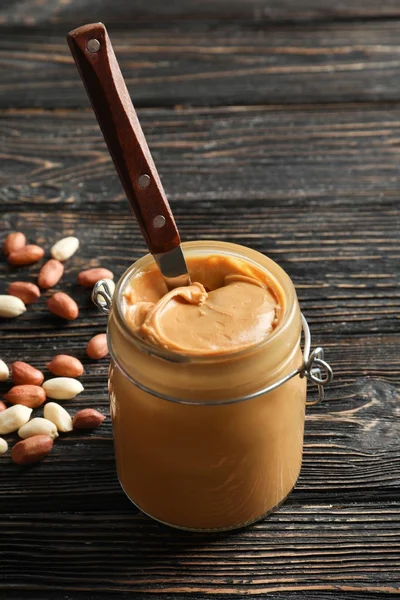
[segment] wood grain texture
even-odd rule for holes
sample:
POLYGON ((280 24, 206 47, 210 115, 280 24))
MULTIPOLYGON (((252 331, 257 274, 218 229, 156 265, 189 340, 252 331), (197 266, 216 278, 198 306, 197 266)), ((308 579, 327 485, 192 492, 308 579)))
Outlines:
MULTIPOLYGON (((261 210, 294 211, 293 206, 337 211, 337 218, 345 220, 347 215, 344 209, 339 215, 339 206, 352 210, 393 210, 392 218, 395 225, 398 194, 400 111, 399 105, 386 104, 379 108, 369 105, 346 104, 342 105, 228 107, 209 109, 140 109, 139 117, 169 198, 173 202, 190 202, 195 211, 199 202, 224 202, 214 208, 223 211, 225 206, 243 199, 249 204, 260 201, 261 210)), ((96 121, 91 111, 2 110, 0 114, 0 124, 2 171, 0 175, 1 199, 9 210, 44 209, 54 205, 73 211, 92 205, 102 212, 114 211, 116 207, 126 209, 127 203, 96 121)), ((318 216, 318 210, 312 210, 309 226, 318 216)), ((379 219, 367 223, 380 228, 379 219)), ((285 226, 294 226, 296 214, 285 226)))
MULTIPOLYGON (((340 108, 300 109, 277 108, 198 110, 144 110, 141 115, 165 182, 184 239, 221 239, 247 244, 277 260, 294 279, 303 311, 311 324, 314 343, 324 345, 336 376, 328 391, 326 404, 308 413, 303 473, 292 499, 295 503, 399 499, 398 400, 400 331, 398 317, 400 311, 398 230, 399 218, 396 202, 395 158, 388 148, 396 147, 398 115, 396 108, 387 107, 384 112, 347 106, 340 108), (381 175, 377 164, 386 165, 386 176, 381 175), (304 188, 296 188, 302 170, 304 188), (192 177, 200 169, 197 177, 195 190, 192 177)), ((82 319, 66 325, 48 315, 43 299, 18 320, 4 322, 5 360, 20 358, 40 367, 56 353, 70 351, 86 363, 85 394, 67 405, 72 411, 89 405, 108 413, 106 390, 107 361, 93 365, 84 358, 84 348, 90 336, 104 330, 106 320, 91 305, 88 292, 77 288, 76 275, 84 267, 101 265, 112 269, 118 277, 145 249, 91 113, 81 112, 3 112, 2 131, 6 151, 12 158, 2 191, 11 211, 3 216, 4 235, 11 229, 21 229, 48 250, 60 235, 75 234, 81 241, 81 249, 66 265, 66 275, 59 286, 78 300, 82 319), (40 149, 41 161, 53 163, 43 170, 30 163, 40 149)), ((84 510, 94 493, 99 511, 112 499, 114 507, 125 511, 128 506, 115 477, 110 419, 94 434, 60 439, 46 462, 24 475, 24 491, 29 490, 30 506, 44 510, 84 510)), ((6 494, 0 501, 3 511, 25 510, 26 500, 15 477, 14 465, 3 462, 6 494)), ((41 265, 15 271, 3 263, 0 268, 3 284, 17 278, 34 278, 41 265)))
MULTIPOLYGON (((393 211, 377 207, 361 213, 349 210, 346 222, 343 218, 343 208, 320 210, 310 230, 310 212, 308 207, 296 206, 279 211, 270 206, 265 208, 262 201, 248 208, 247 227, 242 227, 243 213, 232 214, 234 205, 221 203, 221 209, 206 202, 198 203, 190 215, 177 202, 176 217, 184 240, 203 239, 219 239, 249 245, 276 260, 290 275, 297 286, 299 298, 310 323, 318 327, 316 334, 350 335, 367 333, 398 334, 399 290, 397 223, 393 211), (381 241, 376 227, 384 225, 390 241, 381 241), (316 228, 324 235, 320 244, 314 232, 316 228), (294 209, 297 214, 295 222, 291 221, 294 209)), ((117 215, 84 210, 54 214, 44 212, 24 213, 19 217, 11 212, 3 218, 3 238, 10 229, 25 231, 30 241, 35 241, 49 250, 51 244, 64 235, 76 235, 81 239, 82 250, 66 267, 66 274, 59 286, 76 297, 82 314, 90 319, 98 316, 88 300, 88 292, 82 292, 76 282, 77 273, 84 268, 102 266, 112 269, 119 278, 132 261, 145 253, 144 241, 129 211, 127 207, 118 211, 117 215)), ((54 316, 43 325, 43 319, 47 314, 43 303, 35 305, 17 320, 4 322, 4 332, 18 334, 28 326, 51 336, 56 321, 54 316)), ((34 282, 43 260, 29 268, 12 268, 2 263, 3 291, 9 282, 26 278, 34 282)), ((62 324, 65 336, 76 326, 83 341, 87 328, 91 331, 90 322, 62 324)), ((45 299, 52 292, 45 292, 45 299)))
POLYGON ((130 592, 136 598, 139 593, 156 598, 190 594, 202 599, 206 596, 238 597, 274 594, 274 598, 292 597, 292 591, 307 597, 313 592, 318 598, 356 597, 356 593, 376 594, 377 598, 399 593, 400 507, 399 503, 383 504, 379 507, 367 503, 295 507, 289 503, 265 521, 248 530, 225 534, 190 534, 165 529, 134 511, 116 513, 105 510, 100 515, 89 512, 69 514, 57 513, 1 514, 0 523, 3 536, 9 540, 7 567, 16 584, 0 575, 3 592, 41 589, 47 599, 47 591, 63 590, 66 598, 75 597, 75 591, 107 594, 111 592, 130 592))
MULTIPOLYGON (((130 28, 109 27, 109 33, 135 106, 220 105, 362 101, 397 101, 400 97, 400 49, 397 20, 369 22, 325 22, 314 25, 283 25, 266 27, 257 24, 216 26, 211 23, 175 24, 166 21, 158 27, 134 25, 130 28)), ((0 107, 88 107, 89 103, 67 48, 65 37, 70 25, 54 28, 41 27, 21 30, 16 36, 13 29, 2 28, 0 40, 0 60, 2 67, 0 86, 0 107)), ((71 26, 82 24, 76 20, 71 26)))
MULTIPOLYGON (((310 410, 306 422, 305 446, 302 472, 296 488, 289 499, 292 504, 298 506, 313 503, 371 502, 400 501, 399 485, 400 481, 398 437, 400 433, 398 418, 399 395, 396 386, 376 377, 357 377, 353 383, 346 378, 329 393, 326 402, 317 409, 310 410)), ((12 512, 16 514, 26 511, 28 504, 31 511, 41 511, 92 510, 101 513, 105 510, 130 511, 130 504, 120 488, 115 472, 111 425, 108 410, 106 391, 107 368, 104 361, 103 366, 94 368, 86 363, 86 374, 81 378, 86 390, 76 400, 62 403, 72 414, 82 408, 93 407, 108 415, 107 419, 99 429, 92 433, 71 433, 58 439, 50 455, 41 463, 30 469, 19 469, 6 454, 1 460, 2 494, 0 498, 1 513, 12 512)), ((23 353, 37 366, 42 366, 48 345, 40 339, 41 361, 32 351, 23 353)), ((12 444, 17 440, 15 435, 3 436, 12 444)), ((333 354, 331 363, 336 366, 333 354)), ((67 346, 74 355, 73 347, 67 346)), ((363 340, 366 345, 371 340, 363 340)), ((339 371, 337 377, 343 379, 339 371)), ((35 416, 42 412, 37 410, 35 416)))
MULTIPOLYGON (((47 250, 63 235, 77 235, 82 243, 57 287, 74 296, 82 314, 76 322, 64 323, 45 310, 49 290, 17 320, 1 320, 1 358, 9 362, 20 358, 41 369, 56 353, 69 352, 85 364, 84 393, 64 405, 72 412, 92 406, 108 416, 98 431, 60 435, 51 454, 41 463, 25 470, 13 464, 8 453, 0 458, 0 590, 11 600, 160 600, 258 598, 281 600, 373 600, 400 595, 400 435, 399 146, 399 3, 395 0, 300 0, 132 1, 8 0, 0 5, 0 203, 0 244, 10 230, 21 230, 47 250), (91 304, 88 291, 77 286, 76 276, 84 267, 105 266, 118 277, 145 249, 64 41, 68 29, 97 19, 107 23, 141 121, 184 240, 218 238, 248 245, 274 258, 292 277, 313 334, 313 346, 323 345, 336 374, 323 404, 307 411, 303 468, 296 489, 282 508, 262 523, 232 534, 187 534, 163 528, 135 511, 121 490, 116 476, 106 386, 107 360, 92 362, 83 352, 89 337, 105 330, 106 319, 91 304)), ((35 281, 41 263, 15 270, 0 258, 0 294, 13 280, 35 281)), ((1 383, 1 395, 10 385, 1 383)))
MULTIPOLYGON (((399 108, 387 106, 384 110, 346 106, 309 109, 267 108, 246 109, 242 107, 207 110, 141 110, 140 117, 184 240, 217 238, 250 245, 277 260, 290 274, 298 286, 299 297, 311 324, 319 324, 322 333, 361 334, 365 332, 398 333, 399 281, 398 141, 400 117, 399 108)), ((30 241, 54 240, 56 231, 75 232, 82 240, 86 258, 75 258, 80 269, 85 266, 85 259, 111 267, 120 275, 145 249, 94 118, 89 112, 11 112, 4 111, 0 120, 5 169, 0 196, 8 211, 4 216, 4 230, 24 228, 24 220, 32 233, 30 241)))
MULTIPOLYGON (((283 586, 283 591, 265 592, 252 596, 257 598, 269 595, 275 600, 302 600, 306 598, 312 600, 337 600, 338 598, 346 600, 373 600, 393 597, 397 592, 390 588, 382 588, 378 591, 371 586, 354 587, 350 585, 338 587, 334 585, 328 586, 318 586, 316 590, 309 586, 306 591, 289 590, 283 586)), ((68 600, 72 598, 79 600, 115 600, 129 600, 133 597, 138 600, 166 598, 170 597, 174 600, 185 600, 189 597, 193 600, 204 600, 205 594, 193 593, 186 590, 182 593, 169 594, 166 592, 161 595, 157 591, 154 595, 145 591, 132 593, 128 591, 110 592, 103 593, 92 589, 84 591, 78 590, 69 591, 68 594, 60 590, 55 592, 46 590, 46 600, 68 600)), ((19 600, 26 597, 30 600, 43 600, 43 593, 29 589, 29 592, 17 591, 7 591, 7 598, 14 600, 19 600)), ((220 593, 217 591, 213 596, 217 598, 234 598, 238 595, 220 593)), ((251 597, 251 593, 247 592, 246 597, 251 597)), ((212 598, 212 594, 206 593, 212 598)))
POLYGON ((175 0, 171 3, 160 0, 132 0, 128 3, 124 0, 98 0, 94 3, 87 0, 47 0, 43 3, 36 0, 8 0, 0 10, 0 23, 10 25, 22 24, 28 26, 46 23, 69 23, 73 21, 75 25, 102 20, 116 25, 142 23, 169 20, 245 21, 245 20, 257 22, 304 21, 326 19, 340 19, 396 17, 400 16, 400 9, 397 0, 383 0, 379 3, 369 0, 304 0, 300 2, 296 0, 201 0, 201 2, 189 2, 185 0, 175 0))

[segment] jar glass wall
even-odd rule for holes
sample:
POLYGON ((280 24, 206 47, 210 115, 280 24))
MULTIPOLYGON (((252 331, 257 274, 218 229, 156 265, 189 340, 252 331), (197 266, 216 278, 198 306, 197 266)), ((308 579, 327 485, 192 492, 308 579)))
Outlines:
POLYGON ((112 356, 109 385, 117 470, 122 487, 128 496, 143 512, 169 525, 188 529, 217 530, 240 527, 262 518, 283 501, 295 485, 301 466, 307 379, 296 376, 274 390, 249 400, 239 401, 241 397, 254 393, 277 381, 302 365, 302 353, 300 348, 301 316, 293 284, 288 276, 276 263, 255 251, 229 243, 201 241, 183 244, 186 257, 204 255, 226 255, 247 261, 265 272, 269 280, 281 290, 283 301, 283 314, 278 327, 265 341, 235 353, 209 357, 186 356, 150 346, 131 332, 124 318, 123 293, 132 276, 149 266, 153 260, 149 255, 136 262, 122 277, 115 291, 108 327, 109 343, 112 356))

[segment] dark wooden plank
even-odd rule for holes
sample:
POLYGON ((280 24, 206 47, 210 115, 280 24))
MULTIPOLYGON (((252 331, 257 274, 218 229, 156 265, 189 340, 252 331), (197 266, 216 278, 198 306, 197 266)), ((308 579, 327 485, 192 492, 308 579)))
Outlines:
POLYGON ((133 27, 138 21, 150 22, 161 19, 204 20, 246 20, 258 22, 281 21, 300 21, 321 19, 377 18, 399 16, 400 10, 397 0, 383 0, 379 3, 368 0, 337 0, 333 3, 329 0, 292 0, 203 0, 199 2, 189 2, 185 0, 176 0, 172 2, 136 0, 132 3, 121 0, 98 0, 94 3, 80 0, 48 0, 41 2, 34 0, 8 0, 0 10, 0 23, 33 25, 48 22, 55 23, 75 21, 75 25, 102 20, 114 23, 131 23, 133 27))
MULTIPOLYGON (((327 107, 312 111, 262 108, 246 111, 242 108, 203 110, 142 110, 140 115, 184 239, 218 238, 249 244, 277 260, 291 275, 298 286, 300 300, 309 319, 324 334, 363 334, 366 326, 371 332, 392 333, 398 330, 396 317, 399 307, 398 276, 398 237, 399 219, 397 191, 399 108, 386 106, 385 110, 361 109, 349 106, 340 109, 327 107)), ((8 211, 3 217, 4 228, 24 228, 24 221, 36 240, 54 239, 55 231, 75 231, 83 240, 86 256, 75 259, 77 268, 97 259, 121 273, 130 264, 125 248, 130 247, 132 260, 145 250, 133 220, 92 113, 72 112, 3 112, 0 122, 5 170, 0 195, 8 211), (45 210, 54 210, 44 218, 45 210)))
MULTIPOLYGON (((267 593, 275 600, 337 600, 339 593, 342 600, 374 600, 393 597, 394 591, 389 589, 384 590, 374 591, 374 586, 370 585, 366 588, 356 588, 352 586, 342 586, 339 591, 335 586, 330 586, 329 590, 322 589, 312 590, 308 588, 304 591, 282 591, 267 593)), ((135 592, 133 595, 130 591, 110 592, 105 592, 89 590, 85 591, 76 590, 65 593, 62 591, 55 592, 46 590, 46 600, 106 600, 132 600, 133 596, 136 600, 144 600, 148 599, 155 600, 168 597, 168 593, 159 593, 135 592)), ((39 591, 30 589, 29 591, 7 591, 7 599, 14 600, 43 600, 43 593, 39 591)), ((189 596, 191 600, 204 600, 205 595, 186 591, 183 593, 174 593, 169 596, 174 600, 187 600, 189 596)), ((208 594, 207 597, 223 598, 226 600, 237 598, 237 595, 228 593, 219 593, 217 592, 213 595, 208 594)), ((258 594, 253 597, 260 597, 258 594)))
MULTIPOLYGON (((187 104, 193 105, 258 104, 312 102, 369 101, 399 100, 400 95, 400 70, 398 28, 398 20, 384 20, 375 22, 325 23, 300 26, 295 25, 267 26, 254 24, 218 25, 195 23, 172 24, 167 21, 158 26, 138 26, 121 29, 110 27, 110 34, 135 106, 149 106, 187 104)), ((15 29, 2 27, 0 39, 0 61, 2 68, 0 87, 0 107, 77 107, 89 105, 65 40, 69 25, 60 26, 56 29, 43 27, 15 29)))
MULTIPOLYGON (((193 208, 176 201, 174 207, 184 240, 201 239, 219 239, 249 245, 276 260, 291 276, 297 286, 300 302, 317 336, 342 336, 378 333, 384 335, 400 334, 398 319, 400 295, 399 290, 397 223, 395 212, 379 206, 372 206, 361 211, 349 209, 344 220, 342 206, 336 210, 321 208, 310 231, 310 214, 308 208, 299 206, 278 208, 278 203, 271 202, 266 210, 261 200, 248 207, 247 226, 241 226, 247 207, 243 204, 243 212, 234 214, 234 204, 211 206, 203 201, 193 208), (385 240, 378 236, 380 227, 384 232, 385 240)), ((77 298, 85 323, 68 324, 60 330, 74 347, 84 343, 93 332, 93 324, 105 322, 92 307, 86 294, 79 289, 76 283, 76 275, 83 268, 100 264, 113 270, 119 277, 133 260, 142 255, 145 250, 142 238, 127 208, 123 208, 117 214, 80 211, 67 212, 6 213, 2 218, 2 238, 11 230, 24 230, 32 242, 36 241, 48 249, 62 234, 76 234, 81 240, 82 248, 78 256, 67 264, 63 287, 77 298)), ((11 352, 18 343, 18 336, 28 327, 34 339, 38 330, 48 341, 58 334, 53 330, 58 321, 52 318, 43 323, 47 313, 43 301, 18 319, 2 324, 11 352)), ((4 263, 0 266, 4 289, 6 282, 27 277, 34 280, 42 263, 29 268, 15 269, 4 263)), ((367 360, 374 360, 374 353, 361 347, 357 351, 365 354, 367 360)), ((387 357, 383 353, 381 362, 382 366, 387 357)))
POLYGON ((47 593, 62 590, 68 598, 76 598, 75 593, 86 591, 94 595, 121 592, 146 595, 151 598, 192 594, 197 598, 212 597, 263 597, 267 594, 274 594, 273 598, 338 598, 370 597, 374 594, 381 598, 388 594, 399 594, 400 508, 399 503, 384 503, 378 506, 363 503, 356 506, 345 504, 330 506, 324 505, 299 507, 287 504, 265 521, 247 530, 224 534, 191 534, 168 530, 133 512, 95 514, 88 512, 81 514, 1 514, 0 519, 2 537, 7 540, 7 551, 3 556, 0 578, 3 591, 40 592, 47 598, 47 593))
MULTIPOLYGON (((139 116, 170 201, 190 201, 194 211, 200 201, 212 207, 214 201, 223 202, 214 209, 225 211, 224 205, 246 199, 248 205, 260 200, 266 211, 275 207, 279 210, 310 209, 310 230, 318 214, 318 209, 339 211, 339 207, 372 210, 377 206, 391 210, 395 220, 398 197, 399 136, 400 132, 400 104, 379 107, 352 105, 310 106, 232 107, 208 109, 140 109, 139 116)), ((0 110, 1 157, 3 168, 0 178, 1 200, 9 210, 44 209, 53 206, 62 207, 72 211, 91 206, 103 211, 113 211, 127 206, 113 166, 92 111, 76 111, 0 110)), ((383 234, 383 225, 378 218, 375 235, 383 234)), ((294 222, 291 218, 285 225, 292 228, 294 222)), ((373 227, 374 223, 367 219, 365 223, 373 227)), ((273 233, 271 228, 264 233, 273 233)))

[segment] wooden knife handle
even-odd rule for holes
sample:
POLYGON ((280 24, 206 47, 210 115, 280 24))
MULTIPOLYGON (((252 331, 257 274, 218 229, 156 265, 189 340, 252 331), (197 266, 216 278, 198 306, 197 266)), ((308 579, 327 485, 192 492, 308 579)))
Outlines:
POLYGON ((161 182, 133 105, 110 41, 106 28, 101 22, 80 27, 70 32, 67 36, 68 43, 114 163, 125 191, 136 217, 150 252, 154 254, 163 253, 180 245, 180 237, 161 182))

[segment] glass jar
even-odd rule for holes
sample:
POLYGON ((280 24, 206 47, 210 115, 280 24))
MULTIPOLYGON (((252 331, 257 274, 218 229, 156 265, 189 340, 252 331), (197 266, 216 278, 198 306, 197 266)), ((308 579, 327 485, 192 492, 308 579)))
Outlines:
POLYGON ((108 321, 108 340, 112 358, 109 373, 109 389, 117 471, 121 485, 128 497, 141 511, 165 524, 190 530, 225 530, 241 527, 261 519, 284 501, 295 485, 301 468, 306 399, 307 375, 300 346, 302 319, 294 287, 288 275, 272 260, 250 248, 223 242, 197 241, 182 244, 186 257, 221 254, 246 260, 266 272, 269 279, 283 292, 283 314, 279 326, 265 341, 235 353, 209 357, 187 356, 151 346, 135 335, 125 321, 123 310, 123 293, 132 276, 151 265, 153 257, 147 254, 128 269, 117 284, 108 321))

